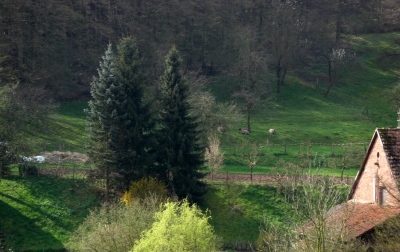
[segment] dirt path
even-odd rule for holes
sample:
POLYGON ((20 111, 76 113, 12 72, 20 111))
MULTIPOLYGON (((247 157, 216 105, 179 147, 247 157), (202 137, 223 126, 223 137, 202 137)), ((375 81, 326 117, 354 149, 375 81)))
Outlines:
MULTIPOLYGON (((286 180, 289 178, 287 177, 277 176, 267 175, 253 174, 252 179, 252 181, 250 174, 229 174, 227 178, 231 181, 249 182, 258 183, 269 183, 273 182, 277 183, 280 180, 286 180)), ((207 180, 226 180, 227 175, 225 174, 216 174, 212 177, 209 173, 205 178, 207 180)), ((351 178, 344 178, 343 181, 339 178, 334 178, 335 183, 345 183, 351 185, 355 179, 351 178)), ((303 180, 308 179, 304 175, 303 180)))
MULTIPOLYGON (((253 174, 252 180, 250 174, 228 174, 228 180, 231 181, 247 182, 260 183, 277 183, 278 181, 287 180, 289 177, 281 176, 263 175, 257 174, 253 174)), ((89 170, 80 170, 58 169, 59 170, 53 169, 41 169, 39 174, 49 174, 54 175, 61 176, 69 174, 70 175, 74 173, 75 174, 88 175, 89 170)), ((225 181, 227 176, 226 174, 216 174, 212 176, 209 174, 204 178, 207 180, 225 181)), ((335 183, 343 183, 351 185, 355 178, 344 178, 343 181, 339 178, 334 178, 335 183)), ((304 176, 303 179, 305 180, 308 178, 304 176)))

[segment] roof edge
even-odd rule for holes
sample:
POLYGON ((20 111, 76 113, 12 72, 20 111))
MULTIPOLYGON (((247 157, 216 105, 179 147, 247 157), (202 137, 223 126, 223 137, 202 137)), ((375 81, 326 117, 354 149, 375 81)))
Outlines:
POLYGON ((378 136, 382 144, 382 140, 381 140, 379 135, 378 128, 376 128, 372 137, 368 148, 361 166, 357 174, 354 182, 348 195, 347 200, 351 200, 354 195, 355 191, 363 172, 365 168, 365 165, 371 152, 373 144, 376 140, 378 136))

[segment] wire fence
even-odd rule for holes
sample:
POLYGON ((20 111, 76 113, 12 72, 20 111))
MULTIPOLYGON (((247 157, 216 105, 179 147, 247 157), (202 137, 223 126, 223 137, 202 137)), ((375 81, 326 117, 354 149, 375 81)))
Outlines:
POLYGON ((279 143, 257 143, 253 144, 248 142, 241 142, 239 143, 235 142, 221 148, 225 155, 239 155, 248 154, 252 150, 251 146, 256 145, 261 155, 270 153, 281 154, 303 154, 310 155, 317 152, 328 154, 332 156, 339 155, 343 155, 343 153, 352 152, 356 151, 365 153, 367 151, 367 147, 369 143, 365 142, 345 143, 334 143, 330 144, 318 142, 310 143, 312 142, 290 143, 285 142, 279 143))
MULTIPOLYGON (((343 166, 343 160, 334 160, 332 159, 344 158, 345 154, 349 156, 348 160, 345 160, 347 167, 355 167, 359 165, 359 161, 365 154, 369 143, 365 142, 341 143, 306 142, 290 143, 283 141, 280 143, 270 143, 267 141, 262 144, 258 143, 258 154, 267 158, 261 158, 261 161, 270 163, 262 165, 275 166, 275 161, 281 158, 285 159, 284 154, 293 158, 300 157, 307 157, 315 159, 313 168, 320 166, 324 166, 321 168, 335 168, 343 166), (270 156, 274 156, 271 162, 265 160, 271 160, 270 156)), ((18 169, 14 169, 14 175, 27 175, 43 174, 74 178, 81 177, 86 177, 94 171, 91 166, 87 161, 88 157, 84 154, 62 150, 68 150, 68 144, 62 143, 56 143, 59 147, 59 151, 47 152, 45 163, 37 163, 33 162, 23 163, 26 167, 25 170, 18 169)), ((237 160, 245 160, 247 156, 255 149, 250 148, 251 143, 243 141, 228 144, 221 148, 227 158, 233 157, 237 160)), ((269 172, 265 170, 264 176, 270 176, 269 172)), ((313 164, 309 162, 306 164, 312 166, 313 164)), ((46 144, 44 144, 44 151, 46 148, 46 144)), ((244 167, 243 171, 247 170, 244 167)))

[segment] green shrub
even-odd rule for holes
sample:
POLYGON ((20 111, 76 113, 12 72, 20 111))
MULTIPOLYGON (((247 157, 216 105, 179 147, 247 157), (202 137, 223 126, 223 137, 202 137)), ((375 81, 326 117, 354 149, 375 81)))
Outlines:
POLYGON ((160 200, 162 201, 168 198, 168 191, 165 185, 161 182, 154 178, 145 178, 138 181, 132 182, 130 188, 129 186, 129 190, 124 193, 123 198, 123 202, 127 205, 129 205, 136 199, 140 201, 150 196, 155 196, 160 200))
POLYGON ((392 217, 375 227, 375 232, 373 235, 373 242, 372 246, 373 250, 371 251, 398 251, 400 247, 400 216, 399 215, 392 217))
POLYGON ((19 173, 20 176, 27 175, 37 175, 38 173, 38 169, 35 165, 26 163, 22 164, 20 164, 18 165, 19 173))
POLYGON ((264 220, 264 227, 261 228, 259 237, 256 243, 257 251, 269 252, 280 251, 284 252, 285 251, 294 251, 293 244, 296 239, 293 230, 290 226, 291 225, 287 225, 279 223, 275 223, 270 220, 264 220))
POLYGON ((7 143, 1 142, 0 143, 0 176, 10 174, 10 164, 14 162, 15 162, 15 156, 13 152, 10 149, 7 143))
POLYGON ((218 251, 217 238, 212 227, 208 222, 210 216, 201 212, 201 210, 195 205, 190 206, 186 199, 180 204, 176 202, 168 202, 163 205, 164 209, 156 214, 155 221, 150 229, 142 234, 141 239, 135 242, 132 252, 139 252, 158 251, 169 252, 182 251, 205 252, 218 251))
POLYGON ((5 163, 0 163, 0 176, 3 175, 11 174, 10 173, 10 168, 9 164, 5 163))
POLYGON ((140 238, 140 234, 145 230, 150 228, 154 220, 154 215, 160 208, 159 200, 155 197, 148 197, 140 202, 134 200, 128 207, 120 203, 107 204, 96 210, 91 212, 81 225, 72 235, 67 247, 71 251, 116 251, 120 252, 129 251, 134 244, 135 240, 140 238))

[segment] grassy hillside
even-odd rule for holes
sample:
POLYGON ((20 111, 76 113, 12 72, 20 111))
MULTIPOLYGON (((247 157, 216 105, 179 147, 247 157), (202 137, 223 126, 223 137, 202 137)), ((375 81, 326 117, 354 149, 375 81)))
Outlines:
MULTIPOLYGON (((245 118, 240 120, 232 119, 232 131, 221 134, 222 148, 226 154, 225 168, 231 173, 249 173, 246 155, 250 151, 249 147, 252 143, 260 145, 262 154, 257 165, 254 169, 254 173, 274 173, 288 168, 288 162, 293 162, 308 168, 322 168, 322 172, 338 176, 344 164, 349 168, 344 171, 344 176, 354 176, 376 127, 396 126, 397 110, 391 107, 385 93, 397 84, 400 71, 400 46, 395 42, 400 40, 400 33, 359 36, 351 36, 345 39, 352 49, 348 53, 355 53, 359 60, 356 66, 343 72, 341 80, 332 90, 328 97, 323 96, 327 83, 325 66, 313 66, 303 72, 300 77, 292 73, 287 77, 286 84, 273 101, 255 113, 252 120, 252 133, 248 135, 240 135, 237 129, 246 125, 245 118), (267 132, 271 128, 277 129, 277 135, 272 135, 267 132)), ((92 206, 97 205, 96 195, 83 180, 42 177, 10 177, 0 180, 0 232, 4 232, 16 251, 27 250, 61 250, 71 231, 77 227, 92 206)), ((241 246, 235 243, 245 240, 254 242, 257 238, 259 225, 264 213, 276 221, 282 221, 285 208, 283 201, 273 187, 256 185, 231 187, 213 182, 212 187, 202 208, 210 208, 212 215, 212 223, 218 235, 223 237, 226 247, 241 246)), ((87 107, 87 101, 63 103, 51 122, 46 125, 48 133, 40 136, 47 150, 85 151, 85 116, 82 110, 87 107)), ((219 80, 213 84, 212 90, 220 100, 228 99, 229 83, 219 80)))
MULTIPOLYGON (((274 99, 256 112, 252 117, 252 133, 248 135, 242 135, 238 133, 237 129, 246 125, 246 119, 231 118, 231 131, 221 134, 222 148, 226 155, 225 163, 232 172, 248 172, 247 161, 243 155, 249 152, 249 145, 254 144, 260 145, 263 154, 254 170, 257 173, 269 173, 282 161, 298 163, 300 159, 305 158, 314 159, 314 166, 321 168, 342 168, 345 158, 353 161, 346 164, 346 168, 353 168, 346 171, 349 176, 355 175, 366 148, 376 127, 397 126, 397 112, 395 108, 391 107, 385 93, 397 84, 400 71, 400 45, 395 42, 400 40, 400 33, 389 34, 376 34, 357 36, 350 36, 343 38, 349 46, 347 53, 356 55, 357 61, 341 72, 339 81, 332 89, 328 97, 324 95, 328 84, 327 77, 327 66, 312 66, 298 74, 290 73, 287 78, 281 93, 276 95, 274 99), (275 128, 278 134, 272 135, 267 132, 271 128, 275 128)), ((83 109, 87 107, 87 101, 83 101, 63 103, 54 118, 54 122, 48 126, 50 134, 43 136, 47 150, 57 150, 61 148, 73 151, 84 152, 85 138, 85 126, 83 109)), ((212 90, 220 101, 225 101, 229 98, 230 83, 218 77, 211 85, 212 90)), ((341 170, 330 170, 329 173, 338 175, 341 170)))
MULTIPOLYGON (((387 99, 386 92, 390 91, 398 83, 400 70, 400 57, 396 54, 400 53, 400 47, 397 42, 400 38, 399 32, 389 34, 376 34, 361 36, 350 36, 345 38, 350 47, 346 52, 357 55, 357 61, 342 71, 339 81, 332 89, 327 98, 324 94, 328 84, 326 66, 313 66, 300 73, 301 77, 291 74, 287 77, 286 84, 272 102, 255 113, 252 118, 252 133, 248 135, 239 135, 236 129, 246 127, 246 120, 232 122, 234 126, 228 137, 223 138, 223 148, 227 155, 227 163, 241 165, 246 162, 239 162, 230 154, 244 152, 249 144, 257 143, 261 145, 266 156, 260 168, 265 164, 265 169, 272 167, 280 160, 294 162, 304 155, 320 158, 338 158, 344 154, 357 152, 362 153, 368 145, 375 128, 380 127, 397 126, 397 110, 392 107, 387 99), (277 131, 276 135, 267 134, 270 127, 277 131)), ((228 97, 229 83, 220 83, 214 90, 217 96, 228 97)), ((359 164, 355 163, 351 167, 358 168, 359 164)))

